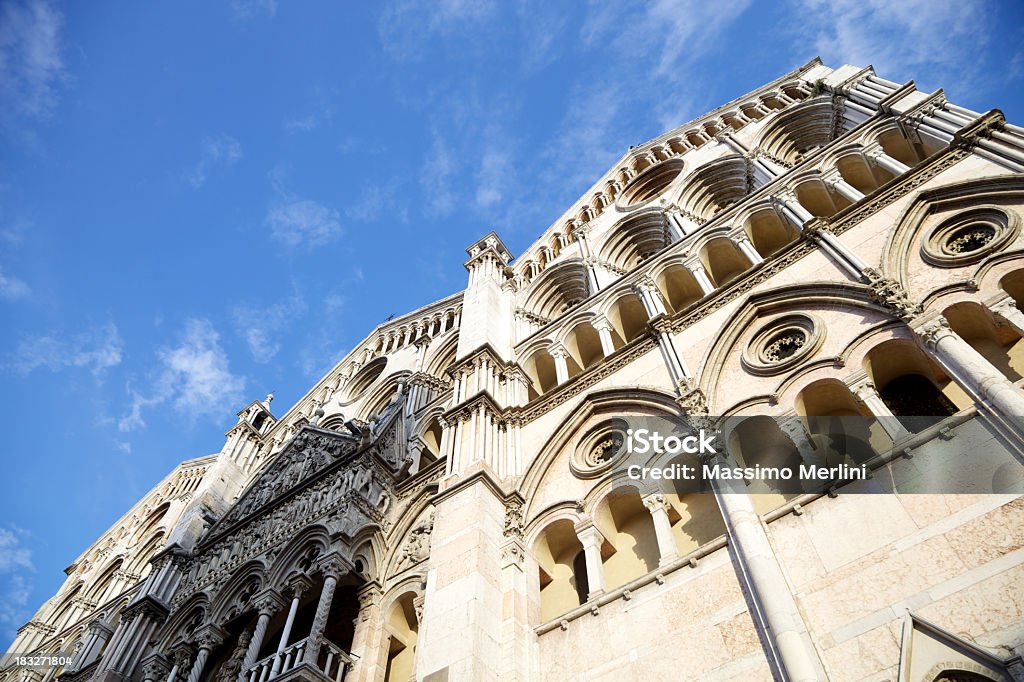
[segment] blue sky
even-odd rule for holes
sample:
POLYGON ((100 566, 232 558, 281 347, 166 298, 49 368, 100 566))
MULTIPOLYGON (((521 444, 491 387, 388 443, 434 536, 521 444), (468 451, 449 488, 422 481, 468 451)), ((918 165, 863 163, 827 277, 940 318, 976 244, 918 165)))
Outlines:
POLYGON ((274 390, 279 414, 387 315, 413 309, 465 287, 464 247, 492 228, 518 253, 627 149, 820 56, 830 65, 872 63, 883 77, 898 81, 914 78, 923 90, 944 86, 953 101, 980 111, 999 106, 1012 122, 1024 123, 1024 11, 1017 3, 976 0, 795 0, 766 3, 688 1, 564 3, 470 0, 364 3, 246 1, 159 3, 61 3, 38 0, 0 1, 0 373, 5 479, 0 504, 0 639, 8 638, 62 582, 62 569, 180 460, 216 452, 238 408, 274 390))

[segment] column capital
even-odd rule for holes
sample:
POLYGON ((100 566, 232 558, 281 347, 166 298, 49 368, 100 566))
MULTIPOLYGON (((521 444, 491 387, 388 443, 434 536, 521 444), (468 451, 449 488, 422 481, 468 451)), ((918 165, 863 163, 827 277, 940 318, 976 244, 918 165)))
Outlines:
POLYGON ((332 552, 316 560, 316 568, 326 577, 330 577, 339 578, 346 574, 354 572, 354 564, 347 558, 336 552, 332 552))
POLYGON ((251 602, 260 615, 266 614, 272 615, 283 609, 287 603, 283 597, 275 590, 271 588, 267 588, 254 596, 251 602))
POLYGON ((1020 311, 1019 310, 1015 301, 1012 297, 1006 296, 1000 300, 990 304, 989 309, 996 314, 1004 317, 1008 314, 1014 314, 1020 311))
POLYGON ((588 519, 577 523, 574 527, 578 539, 585 548, 589 546, 600 548, 605 541, 604 537, 600 530, 588 519))
POLYGON ((307 576, 303 574, 295 574, 287 580, 287 585, 292 594, 293 598, 301 598, 302 595, 312 587, 312 580, 307 576))
POLYGON ((196 644, 199 649, 204 649, 211 650, 220 645, 227 637, 228 633, 216 625, 212 624, 207 624, 200 627, 195 633, 194 637, 196 644))
POLYGON ((166 657, 160 653, 155 653, 141 661, 141 668, 143 675, 143 679, 158 680, 162 680, 166 679, 171 667, 166 657))
POLYGON ((568 355, 568 351, 560 344, 554 344, 548 348, 548 354, 553 358, 566 358, 568 355))
POLYGON ((191 644, 184 642, 179 642, 173 649, 172 657, 175 665, 179 667, 179 674, 186 670, 195 652, 195 648, 191 644))
POLYGON ((921 337, 926 346, 930 349, 934 349, 942 339, 955 335, 947 319, 940 315, 926 321, 922 324, 915 327, 914 331, 921 337))
POLYGON ((652 513, 658 510, 667 511, 669 508, 669 504, 662 493, 650 493, 642 497, 643 505, 652 513))
POLYGON ((591 326, 597 331, 605 330, 610 331, 612 330, 612 323, 603 315, 598 315, 593 318, 590 321, 591 326))

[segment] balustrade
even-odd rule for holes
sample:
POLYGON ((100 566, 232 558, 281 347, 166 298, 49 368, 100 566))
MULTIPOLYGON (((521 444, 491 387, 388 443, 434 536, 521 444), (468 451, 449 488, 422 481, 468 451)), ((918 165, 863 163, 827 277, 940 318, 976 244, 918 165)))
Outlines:
POLYGON ((326 679, 335 682, 343 682, 346 674, 352 667, 353 661, 349 654, 329 640, 322 638, 319 643, 317 661, 307 660, 311 651, 310 636, 297 641, 289 646, 258 661, 243 673, 243 681, 248 682, 266 682, 288 674, 304 663, 313 667, 326 679))

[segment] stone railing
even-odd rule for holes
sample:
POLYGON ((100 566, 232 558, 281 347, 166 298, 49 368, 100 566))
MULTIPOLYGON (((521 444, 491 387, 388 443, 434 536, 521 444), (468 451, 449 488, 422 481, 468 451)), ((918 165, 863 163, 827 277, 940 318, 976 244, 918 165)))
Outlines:
POLYGON ((280 652, 272 654, 257 662, 245 674, 245 682, 267 682, 290 673, 305 664, 320 673, 319 680, 329 680, 333 682, 343 682, 346 674, 352 665, 352 658, 339 647, 325 638, 322 642, 317 662, 305 660, 310 641, 308 637, 297 641, 280 652))

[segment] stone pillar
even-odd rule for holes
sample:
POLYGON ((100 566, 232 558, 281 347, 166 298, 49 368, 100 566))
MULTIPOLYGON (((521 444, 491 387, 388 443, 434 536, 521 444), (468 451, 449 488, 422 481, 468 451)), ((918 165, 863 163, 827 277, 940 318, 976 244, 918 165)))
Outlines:
POLYGON ((897 176, 901 175, 909 171, 910 167, 885 153, 881 146, 877 142, 865 148, 865 157, 872 163, 897 176))
POLYGON ((639 280, 635 286, 635 290, 640 298, 649 318, 653 318, 659 315, 668 314, 663 300, 655 282, 647 276, 639 280))
POLYGON ((337 554, 332 554, 320 560, 319 567, 324 577, 324 582, 320 597, 314 617, 306 650, 304 661, 318 668, 319 652, 322 644, 323 636, 337 583, 341 576, 351 571, 352 567, 350 563, 337 554))
POLYGON ((196 656, 189 674, 187 678, 188 682, 198 682, 201 678, 205 665, 212 650, 222 642, 226 634, 219 628, 213 625, 205 625, 197 634, 196 644, 197 648, 196 656))
POLYGON ((668 513, 669 505, 662 494, 656 493, 643 496, 643 503, 650 513, 653 519, 659 551, 659 567, 662 567, 678 559, 680 555, 672 533, 671 523, 668 513))
POLYGON ((166 682, 178 682, 181 672, 187 669, 192 658, 192 651, 190 646, 186 645, 176 647, 173 653, 173 665, 166 679, 166 682))
POLYGON ((589 592, 587 597, 589 601, 603 594, 605 590, 601 549, 604 539, 601 533, 589 520, 585 525, 576 527, 576 534, 584 548, 587 572, 589 592))
POLYGON ((826 185, 830 186, 835 191, 852 203, 855 203, 861 199, 863 199, 865 195, 856 188, 848 183, 836 169, 825 174, 822 178, 826 185))
POLYGON ((706 270, 701 262, 697 258, 684 263, 684 265, 693 275, 698 285, 705 296, 710 294, 715 290, 715 286, 708 275, 706 270))
POLYGON ((804 224, 809 221, 814 219, 814 216, 805 208, 800 203, 794 193, 787 191, 771 197, 772 202, 775 206, 777 211, 794 226, 797 230, 802 232, 804 224))
POLYGON ((548 351, 554 361, 556 373, 556 381, 559 385, 565 383, 568 379, 567 351, 563 348, 559 346, 555 346, 548 351))
POLYGON ((254 600, 258 615, 256 625, 242 664, 242 668, 238 678, 238 682, 246 682, 246 676, 248 672, 256 662, 266 634, 269 622, 274 614, 284 607, 284 601, 276 592, 268 589, 256 596, 254 600))
POLYGON ((351 652, 354 663, 351 673, 345 676, 345 682, 371 682, 382 678, 385 668, 386 653, 380 643, 382 627, 380 609, 381 592, 378 584, 370 582, 357 593, 360 606, 359 614, 354 622, 354 632, 351 652))
MULTIPOLYGON (((298 576, 290 581, 290 587, 293 595, 286 621, 281 634, 271 672, 271 676, 275 675, 279 672, 283 662, 282 653, 287 647, 296 614, 302 595, 310 586, 310 581, 304 576, 298 576)), ((195 681, 189 680, 189 682, 197 682, 195 681)))
POLYGON ((875 418, 894 443, 910 435, 910 433, 888 407, 884 402, 871 381, 866 380, 852 387, 853 392, 875 418))
POLYGON ((1024 336, 1024 314, 1017 307, 1014 299, 1007 297, 998 302, 989 306, 990 310, 996 315, 1003 320, 1015 331, 1022 336, 1024 336))
POLYGON ((798 417, 790 417, 779 419, 778 422, 780 429, 797 448, 801 459, 804 464, 816 466, 824 465, 824 461, 811 442, 808 438, 801 420, 798 417))
POLYGON ((730 548, 742 583, 746 585, 757 607, 754 616, 768 640, 780 666, 782 679, 792 682, 817 682, 825 677, 790 588, 776 558, 765 529, 747 493, 743 482, 712 479, 711 485, 726 525, 730 548))
POLYGON ((497 680, 502 664, 502 614, 506 603, 502 585, 502 552, 506 508, 501 486, 487 463, 482 461, 467 470, 461 479, 447 479, 435 499, 435 522, 431 537, 430 568, 427 577, 422 627, 418 642, 417 677, 453 680, 497 680))
POLYGON ((740 231, 730 235, 731 239, 736 243, 740 250, 752 265, 757 265, 763 262, 764 258, 760 255, 747 236, 745 232, 740 231))
POLYGON ((977 402, 990 402, 996 412, 1009 419, 1021 430, 1021 424, 1024 419, 1024 394, 1018 389, 995 367, 968 343, 951 329, 947 320, 941 316, 927 322, 921 327, 915 330, 922 338, 926 347, 949 375, 977 402))
POLYGON ((592 325, 598 333, 604 357, 608 357, 615 352, 613 337, 611 333, 612 327, 610 322, 604 317, 594 319, 592 325))
POLYGON ((97 619, 90 624, 87 629, 88 637, 85 644, 80 651, 76 660, 71 668, 74 672, 80 670, 90 665, 98 659, 104 646, 110 638, 114 631, 110 625, 101 619, 97 619))

